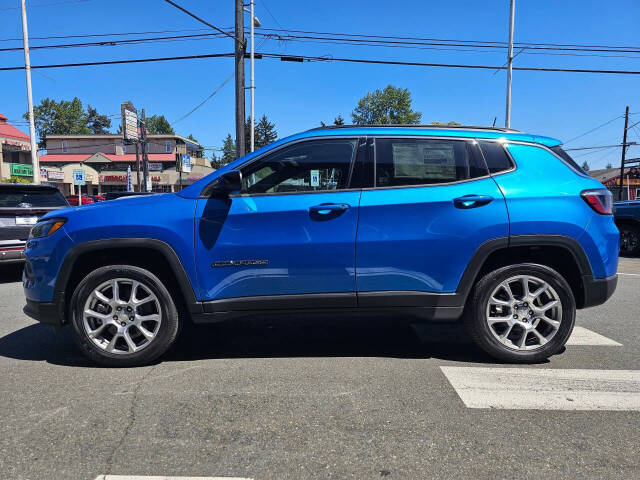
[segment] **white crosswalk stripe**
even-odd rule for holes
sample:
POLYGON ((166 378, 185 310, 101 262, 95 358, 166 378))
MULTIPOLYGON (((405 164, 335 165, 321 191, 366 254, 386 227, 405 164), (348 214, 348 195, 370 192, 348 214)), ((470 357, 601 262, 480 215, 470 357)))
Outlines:
POLYGON ((119 475, 100 475, 94 480, 253 480, 245 477, 212 477, 174 476, 141 476, 119 475))
POLYGON ((571 335, 566 345, 600 346, 621 346, 623 345, 609 338, 592 331, 583 327, 575 326, 571 335))
POLYGON ((601 370, 567 369, 510 368, 474 367, 440 367, 444 374, 467 408, 524 409, 562 410, 595 410, 640 411, 640 370, 601 370))

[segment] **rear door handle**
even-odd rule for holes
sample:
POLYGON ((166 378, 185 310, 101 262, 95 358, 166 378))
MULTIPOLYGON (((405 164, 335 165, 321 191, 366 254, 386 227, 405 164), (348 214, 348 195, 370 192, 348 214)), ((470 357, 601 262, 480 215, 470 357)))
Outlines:
POLYGON ((461 197, 455 198, 453 201, 455 207, 461 209, 467 209, 476 208, 487 204, 494 200, 493 196, 485 195, 466 195, 461 197))
POLYGON ((344 211, 351 207, 350 205, 342 203, 343 204, 329 203, 325 203, 327 204, 322 204, 314 206, 309 207, 309 213, 327 214, 331 212, 344 211))

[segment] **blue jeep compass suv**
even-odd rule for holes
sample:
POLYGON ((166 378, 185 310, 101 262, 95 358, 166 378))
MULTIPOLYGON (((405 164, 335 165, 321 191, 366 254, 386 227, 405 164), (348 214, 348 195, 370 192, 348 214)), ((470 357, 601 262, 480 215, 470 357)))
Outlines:
POLYGON ((475 342, 492 356, 507 362, 537 362, 559 352, 572 332, 576 310, 604 303, 616 289, 619 235, 613 220, 611 194, 587 174, 560 148, 560 141, 501 128, 404 126, 345 126, 311 130, 283 139, 239 159, 177 193, 127 198, 52 212, 39 220, 30 233, 23 279, 28 316, 59 327, 68 323, 79 349, 98 363, 116 366, 139 365, 155 360, 173 344, 182 323, 226 320, 261 313, 295 312, 385 313, 436 321, 464 321, 475 342))

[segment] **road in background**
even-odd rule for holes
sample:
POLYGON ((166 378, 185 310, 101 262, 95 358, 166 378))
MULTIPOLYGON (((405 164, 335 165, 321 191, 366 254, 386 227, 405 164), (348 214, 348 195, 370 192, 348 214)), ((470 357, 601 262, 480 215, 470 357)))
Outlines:
POLYGON ((638 435, 640 428, 640 297, 640 259, 621 259, 619 286, 613 298, 604 305, 578 312, 576 332, 564 353, 543 364, 517 367, 496 364, 470 342, 459 327, 412 325, 402 319, 294 317, 245 321, 189 329, 161 364, 133 369, 95 368, 74 349, 67 331, 57 337, 49 327, 34 323, 22 313, 23 297, 18 268, 4 268, 0 297, 0 478, 21 479, 73 478, 93 480, 99 475, 228 476, 259 479, 308 478, 408 479, 413 478, 639 478, 638 435), (506 390, 510 397, 494 396, 506 390))

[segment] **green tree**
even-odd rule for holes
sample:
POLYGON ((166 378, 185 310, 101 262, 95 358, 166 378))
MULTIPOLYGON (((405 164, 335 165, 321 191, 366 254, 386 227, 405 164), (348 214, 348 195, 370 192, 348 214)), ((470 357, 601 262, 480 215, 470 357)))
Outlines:
POLYGON ((225 139, 224 138, 222 152, 222 157, 220 160, 220 166, 225 165, 236 159, 236 146, 234 140, 229 133, 225 139))
POLYGON ((609 162, 608 164, 607 162, 606 168, 609 169, 613 168, 612 164, 609 162))
POLYGON ((108 134, 110 133, 109 129, 111 128, 111 121, 108 116, 104 115, 100 115, 95 108, 94 109, 91 105, 87 105, 86 120, 86 124, 92 134, 98 135, 99 134, 108 134))
MULTIPOLYGON (((59 102, 55 100, 48 98, 43 99, 40 104, 34 107, 34 122, 36 131, 39 138, 39 147, 43 149, 46 145, 46 135, 69 135, 90 134, 91 131, 87 124, 87 115, 84 111, 82 103, 76 96, 74 99, 70 101, 63 100, 59 102)), ((24 113, 24 119, 29 119, 28 113, 24 113)))
POLYGON ((412 100, 409 90, 388 85, 383 91, 379 89, 368 93, 362 98, 358 102, 356 107, 351 114, 354 124, 358 125, 375 124, 416 124, 420 122, 422 114, 411 109, 412 100))
POLYGON ((147 117, 146 120, 148 134, 175 134, 175 132, 166 118, 162 115, 152 115, 154 116, 147 117))
MULTIPOLYGON (((277 132, 275 129, 275 124, 269 121, 266 115, 262 115, 262 116, 255 126, 255 148, 256 150, 271 143, 277 139, 277 132)), ((246 152, 250 153, 250 117, 248 117, 245 123, 245 142, 246 152)))
POLYGON ((261 119, 257 124, 255 129, 256 137, 256 149, 267 145, 274 142, 278 138, 277 132, 275 129, 275 125, 273 122, 269 122, 266 115, 262 115, 261 119))
POLYGON ((590 167, 587 161, 585 160, 582 165, 582 168, 583 170, 588 172, 590 169, 590 167))
POLYGON ((339 114, 338 116, 334 118, 334 125, 339 126, 344 125, 345 123, 344 118, 339 114))

